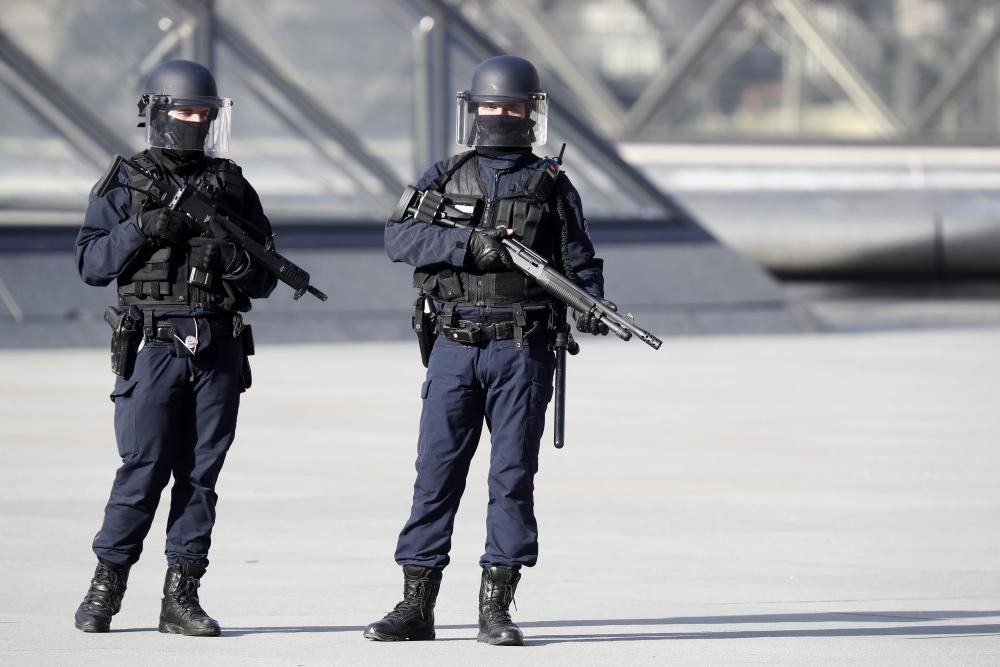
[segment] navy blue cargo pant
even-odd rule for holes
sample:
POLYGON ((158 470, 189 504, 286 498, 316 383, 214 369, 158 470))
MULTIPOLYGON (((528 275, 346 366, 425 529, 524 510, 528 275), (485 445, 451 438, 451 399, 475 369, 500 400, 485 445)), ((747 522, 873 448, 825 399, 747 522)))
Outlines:
POLYGON ((448 565, 452 531, 470 464, 479 442, 484 419, 491 434, 486 546, 480 562, 484 566, 500 565, 510 567, 535 565, 538 551, 537 528, 533 505, 534 482, 546 408, 552 394, 554 354, 547 349, 548 339, 545 330, 526 336, 523 349, 517 350, 513 340, 491 341, 473 347, 439 337, 432 351, 422 392, 423 403, 416 464, 417 472, 411 514, 399 537, 395 557, 397 564, 441 568, 448 565))
POLYGON ((139 559, 144 539, 150 528, 162 491, 172 475, 174 479, 167 525, 166 553, 169 564, 180 558, 206 563, 216 514, 216 483, 227 452, 233 440, 242 385, 243 348, 240 339, 213 339, 209 347, 195 356, 176 356, 174 344, 148 340, 136 359, 135 370, 129 379, 118 378, 111 396, 115 404, 115 432, 122 463, 115 476, 102 527, 92 543, 96 556, 115 565, 131 565, 139 559))

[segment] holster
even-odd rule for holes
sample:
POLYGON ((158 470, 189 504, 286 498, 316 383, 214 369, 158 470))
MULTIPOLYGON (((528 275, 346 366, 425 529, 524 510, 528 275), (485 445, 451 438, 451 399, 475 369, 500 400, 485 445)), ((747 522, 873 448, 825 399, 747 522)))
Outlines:
POLYGON ((111 369, 114 374, 128 380, 134 370, 135 362, 141 340, 143 335, 141 323, 132 317, 128 311, 123 311, 113 306, 108 306, 103 317, 112 329, 111 348, 111 369))
POLYGON ((411 324, 417 339, 421 360, 424 367, 428 367, 429 360, 437 335, 435 327, 436 312, 434 310, 433 303, 428 296, 421 294, 415 302, 411 324))
POLYGON ((255 352, 251 325, 244 323, 240 334, 240 338, 243 348, 243 359, 241 371, 241 376, 244 392, 252 386, 252 374, 249 359, 255 352))

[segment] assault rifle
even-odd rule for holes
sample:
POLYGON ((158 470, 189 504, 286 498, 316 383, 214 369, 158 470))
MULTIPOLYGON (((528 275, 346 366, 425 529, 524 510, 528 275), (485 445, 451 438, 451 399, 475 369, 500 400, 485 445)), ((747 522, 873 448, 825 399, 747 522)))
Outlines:
POLYGON ((223 213, 219 208, 216 196, 189 183, 178 187, 165 178, 161 178, 132 160, 117 155, 97 187, 96 194, 102 196, 115 187, 122 187, 142 193, 170 210, 185 214, 193 227, 203 233, 218 237, 217 227, 268 272, 295 290, 293 298, 298 300, 306 291, 323 301, 328 299, 327 295, 311 285, 309 273, 266 245, 262 244, 246 233, 247 224, 236 216, 223 213), (123 165, 148 179, 151 183, 145 190, 118 181, 117 175, 123 165))

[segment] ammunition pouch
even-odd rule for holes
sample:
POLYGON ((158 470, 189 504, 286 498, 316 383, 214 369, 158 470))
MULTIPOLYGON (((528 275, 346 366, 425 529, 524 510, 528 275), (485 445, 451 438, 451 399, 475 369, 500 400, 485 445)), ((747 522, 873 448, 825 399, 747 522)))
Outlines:
POLYGON ((112 327, 111 350, 111 369, 114 374, 125 379, 129 378, 133 373, 137 354, 143 335, 141 323, 130 315, 129 311, 123 311, 113 306, 109 306, 105 311, 104 320, 112 327))
MULTIPOLYGON (((161 309, 169 306, 192 307, 199 305, 225 310, 247 310, 250 302, 231 289, 222 278, 222 271, 212 272, 203 267, 189 266, 189 247, 205 242, 191 226, 186 236, 177 245, 158 248, 146 248, 131 267, 117 277, 119 305, 161 309)), ((239 166, 229 160, 213 158, 200 167, 202 171, 195 179, 193 187, 211 193, 218 199, 217 205, 225 210, 242 211, 244 204, 246 187, 239 166)), ((141 214, 148 206, 157 205, 147 191, 152 183, 149 177, 127 170, 131 196, 131 211, 133 215, 141 214)), ((132 160, 159 178, 165 177, 164 169, 150 157, 147 150, 133 156, 132 160)))

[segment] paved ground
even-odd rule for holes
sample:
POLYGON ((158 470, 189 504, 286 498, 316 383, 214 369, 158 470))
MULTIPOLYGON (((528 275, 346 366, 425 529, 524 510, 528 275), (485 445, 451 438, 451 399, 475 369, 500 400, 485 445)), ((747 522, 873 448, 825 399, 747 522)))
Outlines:
POLYGON ((969 330, 785 337, 669 338, 659 352, 618 341, 591 342, 572 364, 568 447, 556 452, 547 437, 537 482, 542 555, 539 566, 524 573, 515 613, 529 639, 525 648, 489 648, 473 641, 485 501, 485 455, 476 458, 438 608, 439 642, 402 645, 367 642, 359 630, 397 601, 401 580, 390 554, 408 508, 421 375, 414 344, 263 346, 255 360, 256 386, 246 395, 238 438, 223 475, 214 561, 202 589, 204 604, 227 628, 218 640, 164 636, 155 631, 162 574, 162 517, 156 522, 111 635, 85 635, 72 628, 72 615, 94 566, 89 547, 117 461, 111 431, 110 375, 104 349, 0 351, 0 591, 0 664, 270 664, 835 665, 1000 665, 1000 409, 1000 327, 969 330))

